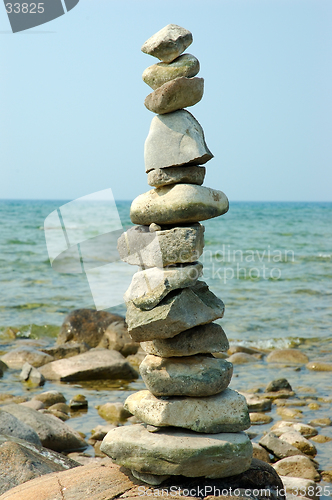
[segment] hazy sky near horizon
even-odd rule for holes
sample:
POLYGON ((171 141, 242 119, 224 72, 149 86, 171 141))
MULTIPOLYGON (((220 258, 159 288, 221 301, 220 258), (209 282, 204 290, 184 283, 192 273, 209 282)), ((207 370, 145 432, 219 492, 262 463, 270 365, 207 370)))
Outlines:
POLYGON ((207 143, 215 158, 206 164, 207 173, 204 185, 225 191, 230 200, 266 201, 332 201, 332 94, 331 87, 332 65, 332 0, 170 0, 166 1, 152 0, 80 0, 79 4, 68 13, 46 24, 24 32, 12 34, 4 6, 0 8, 1 98, 0 198, 72 200, 111 187, 115 198, 130 200, 149 189, 144 168, 143 148, 153 114, 144 107, 144 98, 152 90, 140 79, 143 69, 159 61, 139 51, 143 42, 168 23, 178 24, 192 31, 195 42, 186 50, 200 59, 201 69, 199 75, 205 79, 205 91, 202 101, 189 109, 204 128, 207 143))

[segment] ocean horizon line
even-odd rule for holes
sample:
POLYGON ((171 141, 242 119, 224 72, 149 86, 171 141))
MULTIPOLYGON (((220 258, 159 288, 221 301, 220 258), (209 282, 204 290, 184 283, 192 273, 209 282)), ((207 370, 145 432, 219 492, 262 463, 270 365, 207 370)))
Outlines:
MULTIPOLYGON (((287 204, 291 203, 296 204, 304 203, 313 204, 332 204, 332 200, 309 200, 311 201, 305 200, 233 200, 228 198, 231 203, 266 203, 287 204)), ((38 202, 36 201, 45 202, 66 202, 68 203, 76 199, 48 198, 0 198, 0 202, 8 202, 12 201, 17 202, 38 202)), ((134 199, 115 199, 115 202, 126 202, 131 203, 134 199)), ((108 201, 106 200, 91 200, 94 201, 108 201)))

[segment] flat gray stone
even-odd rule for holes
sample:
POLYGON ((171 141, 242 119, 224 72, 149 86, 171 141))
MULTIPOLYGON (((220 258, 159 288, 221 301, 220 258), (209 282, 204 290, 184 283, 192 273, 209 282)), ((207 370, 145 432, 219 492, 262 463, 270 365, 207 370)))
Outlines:
POLYGON ((166 185, 184 183, 199 185, 203 184, 206 170, 205 167, 195 166, 177 167, 160 168, 152 170, 148 173, 147 181, 149 185, 156 187, 161 187, 166 185))
POLYGON ((21 405, 13 404, 2 406, 3 411, 9 413, 15 417, 21 422, 32 428, 37 434, 43 446, 50 449, 58 452, 82 449, 87 447, 86 443, 77 431, 71 428, 55 416, 43 413, 21 405))
POLYGON ((189 356, 197 354, 212 353, 226 352, 229 345, 226 335, 221 326, 215 323, 208 323, 210 324, 201 325, 184 331, 169 339, 158 339, 141 343, 141 346, 146 353, 163 357, 189 356))
POLYGON ((250 420, 245 398, 229 388, 216 395, 205 397, 178 397, 160 398, 155 396, 147 390, 139 391, 129 396, 125 402, 125 407, 142 422, 158 427, 172 426, 190 429, 197 432, 206 433, 237 432, 250 428, 250 420))
POLYGON ((298 432, 294 430, 290 430, 290 431, 282 433, 281 438, 284 441, 290 444, 295 447, 303 453, 307 455, 314 456, 317 454, 317 450, 313 443, 307 439, 298 432))
POLYGON ((144 382, 151 393, 156 396, 187 396, 196 397, 211 396, 219 393, 225 390, 230 383, 233 371, 233 366, 228 361, 202 355, 198 355, 187 357, 162 358, 157 356, 147 355, 140 365, 139 370, 144 382))
POLYGON ((185 110, 179 110, 172 113, 155 116, 152 120, 148 136, 145 142, 144 153, 146 171, 147 173, 154 169, 164 168, 178 166, 202 165, 211 159, 213 155, 206 144, 202 127, 192 114, 185 110))
POLYGON ((191 32, 175 24, 169 24, 163 28, 148 39, 141 48, 142 52, 153 56, 167 63, 171 62, 179 56, 192 42, 193 38, 191 32))
POLYGON ((294 446, 285 441, 280 438, 276 437, 272 432, 269 432, 260 439, 259 444, 266 449, 276 457, 280 459, 296 455, 303 455, 301 451, 300 451, 294 446))
POLYGON ((134 224, 147 225, 154 223, 161 225, 168 225, 192 223, 217 217, 224 214, 228 211, 229 205, 228 199, 224 193, 220 191, 205 187, 191 184, 174 184, 176 185, 165 186, 151 190, 138 196, 132 203, 130 211, 130 218, 134 224))
POLYGON ((198 434, 188 430, 172 429, 151 433, 146 430, 143 425, 139 425, 125 426, 111 430, 103 440, 101 450, 109 456, 116 463, 145 474, 172 475, 183 475, 189 477, 197 477, 204 476, 208 478, 215 478, 231 476, 241 473, 250 467, 252 455, 252 446, 250 440, 245 433, 198 434))
POLYGON ((179 263, 189 263, 197 261, 202 254, 204 246, 204 226, 197 224, 167 229, 159 231, 150 232, 148 226, 136 226, 131 228, 121 235, 118 241, 118 251, 121 259, 131 265, 137 265, 145 268, 156 267, 160 268, 179 263))
POLYGON ((133 380, 139 376, 122 354, 113 350, 94 348, 82 354, 61 360, 57 360, 43 366, 40 370, 47 380, 72 381, 86 380, 113 379, 133 380))
POLYGON ((47 354, 32 347, 19 347, 12 350, 3 355, 0 359, 9 367, 15 369, 22 369, 23 365, 27 362, 34 367, 39 367, 47 363, 51 362, 54 358, 47 354))
POLYGON ((170 80, 180 77, 186 77, 188 78, 196 76, 199 71, 200 67, 198 59, 194 56, 190 54, 183 54, 170 63, 161 62, 148 67, 143 73, 142 78, 145 83, 155 90, 170 80))
POLYGON ((41 445, 41 442, 37 434, 32 427, 22 422, 12 414, 2 410, 0 410, 0 434, 13 437, 18 438, 23 440, 37 445, 41 445))
POLYGON ((157 339, 171 338, 185 330, 201 324, 209 323, 223 316, 224 312, 224 303, 212 293, 204 282, 198 282, 194 287, 174 291, 167 295, 156 307, 149 311, 144 311, 138 308, 130 301, 127 306, 127 323, 130 334, 135 341, 142 342, 157 339))
POLYGON ((132 281, 130 286, 124 295, 124 299, 126 303, 132 301, 136 307, 145 310, 149 310, 156 306, 170 292, 177 289, 189 287, 195 285, 198 278, 202 276, 203 265, 198 262, 193 264, 181 265, 166 269, 155 267, 140 271, 134 274, 132 281))
POLYGON ((152 112, 159 114, 164 114, 173 112, 185 108, 193 106, 202 99, 204 91, 204 79, 196 77, 192 78, 180 77, 165 83, 147 96, 144 102, 145 107, 152 112))

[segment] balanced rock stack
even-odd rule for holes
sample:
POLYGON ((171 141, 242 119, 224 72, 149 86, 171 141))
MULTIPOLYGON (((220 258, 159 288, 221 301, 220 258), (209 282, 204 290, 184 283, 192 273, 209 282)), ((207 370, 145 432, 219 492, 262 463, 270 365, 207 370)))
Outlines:
POLYGON ((140 366, 140 373, 148 389, 133 394, 126 399, 125 407, 143 423, 112 429, 104 439, 101 449, 117 463, 130 469, 135 477, 151 484, 159 484, 169 476, 180 475, 191 477, 221 478, 241 473, 250 467, 252 456, 252 445, 246 433, 241 432, 251 426, 245 398, 228 388, 232 375, 232 364, 212 355, 228 350, 228 340, 221 326, 213 322, 224 315, 224 305, 199 278, 202 274, 202 264, 198 262, 204 246, 204 227, 198 222, 224 214, 228 209, 228 200, 223 192, 201 186, 205 175, 205 167, 201 166, 213 157, 205 142, 203 130, 193 115, 184 109, 200 101, 203 94, 203 79, 195 76, 199 70, 199 62, 193 55, 181 53, 192 43, 192 34, 185 29, 171 23, 144 43, 142 51, 163 61, 148 68, 143 73, 143 80, 155 90, 145 99, 145 106, 155 114, 145 145, 145 161, 148 183, 155 188, 137 197, 131 205, 131 221, 138 225, 130 229, 119 238, 118 249, 122 260, 140 267, 125 295, 128 329, 132 338, 140 343, 147 355, 140 366))

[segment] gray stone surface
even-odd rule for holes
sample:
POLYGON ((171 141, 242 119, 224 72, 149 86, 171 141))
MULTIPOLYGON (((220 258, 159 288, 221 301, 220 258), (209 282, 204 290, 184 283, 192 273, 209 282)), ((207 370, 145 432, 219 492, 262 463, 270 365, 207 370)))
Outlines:
POLYGON ((132 203, 130 211, 130 218, 134 224, 148 225, 154 223, 161 225, 170 225, 192 223, 209 219, 225 214, 228 210, 230 204, 224 192, 205 187, 191 184, 176 184, 151 190, 138 196, 132 203))
POLYGON ((28 363, 25 363, 22 368, 20 375, 21 380, 27 382, 29 381, 31 384, 39 386, 43 386, 45 383, 45 379, 43 375, 38 370, 28 363))
POLYGON ((131 470, 132 475, 137 479, 151 485, 156 486, 160 484, 170 477, 171 476, 165 475, 149 474, 143 473, 133 470, 131 470))
POLYGON ((141 48, 142 52, 153 56, 167 63, 171 62, 186 50, 192 42, 193 38, 190 31, 175 24, 169 24, 163 28, 148 39, 141 48))
POLYGON ((127 309, 127 323, 130 334, 134 340, 139 342, 157 339, 171 338, 185 330, 201 324, 209 323, 223 316, 224 312, 224 303, 210 291, 204 282, 197 282, 197 284, 193 287, 172 292, 165 297, 155 308, 149 311, 144 311, 136 307, 133 303, 129 302, 127 309))
POLYGON ((145 310, 149 310, 156 306, 169 292, 176 289, 189 287, 195 285, 198 278, 202 276, 203 265, 198 262, 192 264, 182 265, 165 269, 155 267, 140 271, 134 274, 131 284, 124 296, 125 303, 132 301, 136 307, 145 310))
POLYGON ((188 77, 188 78, 196 76, 199 71, 200 67, 198 59, 194 56, 190 54, 183 54, 170 63, 161 62, 153 65, 145 69, 142 76, 143 81, 153 89, 155 90, 170 80, 180 77, 188 77))
POLYGON ((144 153, 146 171, 147 173, 154 169, 181 166, 202 165, 214 157, 206 144, 202 127, 192 114, 185 110, 179 110, 172 113, 155 116, 152 120, 148 136, 145 142, 144 153))
POLYGON ((266 359, 267 363, 272 363, 290 365, 299 365, 308 363, 309 359, 304 353, 297 349, 276 349, 269 354, 266 359))
POLYGON ((291 430, 298 432, 305 437, 308 438, 315 436, 319 433, 316 428, 310 425, 298 422, 288 421, 278 421, 271 427, 271 431, 275 433, 279 432, 279 436, 280 435, 291 430))
POLYGON ((287 492, 287 500, 305 500, 308 498, 312 498, 317 500, 317 495, 319 498, 319 489, 314 481, 297 477, 293 477, 280 475, 284 488, 287 492), (299 496, 299 492, 305 493, 305 496, 299 496), (292 498, 291 494, 295 494, 292 498))
POLYGON ((169 339, 159 339, 145 342, 141 342, 141 346, 146 353, 163 357, 189 356, 197 354, 226 352, 228 348, 228 341, 226 335, 221 326, 215 323, 208 323, 210 324, 201 325, 184 331, 169 339))
POLYGON ((231 380, 233 369, 232 365, 228 361, 202 355, 198 355, 186 357, 163 358, 151 355, 147 355, 142 362, 139 368, 142 377, 149 391, 156 396, 184 396, 199 397, 215 395, 225 390, 228 386, 231 380))
POLYGON ((191 431, 186 431, 175 429, 149 433, 143 425, 128 426, 111 430, 104 439, 101 447, 102 451, 112 458, 116 463, 143 473, 164 475, 182 475, 190 477, 204 476, 210 478, 218 478, 238 474, 250 467, 252 454, 252 445, 245 433, 198 434, 191 431))
POLYGON ((13 437, 18 438, 23 440, 37 445, 41 445, 41 442, 37 434, 33 428, 21 421, 12 414, 2 410, 0 410, 0 434, 13 437))
POLYGON ((32 399, 32 401, 40 401, 46 408, 55 404, 60 403, 65 403, 66 399, 64 395, 58 391, 54 390, 50 390, 42 393, 36 394, 32 399))
POLYGON ((5 412, 9 413, 25 424, 31 427, 37 434, 43 446, 57 452, 75 450, 86 448, 87 445, 79 433, 71 428, 56 417, 52 415, 45 414, 35 410, 15 404, 11 404, 1 407, 5 412))
POLYGON ((139 343, 133 341, 129 334, 126 326, 124 327, 122 323, 112 323, 105 331, 104 335, 98 347, 117 351, 126 357, 129 355, 136 354, 139 347, 139 343))
POLYGON ((9 367, 15 369, 21 369, 26 362, 30 363, 34 367, 39 367, 47 363, 51 362, 54 358, 47 354, 32 347, 18 347, 8 352, 1 357, 1 360, 9 367))
POLYGON ((280 438, 276 437, 272 432, 269 432, 260 439, 259 444, 265 448, 276 457, 280 459, 296 455, 302 455, 302 453, 294 446, 285 441, 280 438))
POLYGON ((300 434, 301 433, 294 430, 290 430, 287 432, 282 433, 281 438, 284 441, 290 444, 295 447, 303 453, 307 455, 314 456, 317 454, 317 450, 313 443, 300 434))
POLYGON ((117 379, 132 380, 138 377, 137 373, 119 352, 113 350, 94 348, 85 353, 61 360, 57 360, 43 366, 40 370, 47 380, 72 381, 84 380, 113 379, 117 379))
MULTIPOLYGON (((0 436, 0 495, 13 488, 37 477, 54 472, 67 470, 71 468, 79 466, 79 464, 68 458, 55 452, 23 440, 7 436, 0 436)), ((20 499, 25 499, 26 495, 22 494, 20 499)), ((37 500, 41 497, 35 496, 34 498, 37 500)))
POLYGON ((165 83, 147 96, 144 102, 145 107, 152 112, 159 114, 164 114, 173 112, 177 110, 189 107, 194 105, 202 99, 204 91, 204 79, 196 77, 192 78, 180 77, 165 83))
POLYGON ((147 181, 150 186, 157 187, 161 187, 167 185, 179 183, 185 183, 199 185, 203 184, 206 170, 205 167, 195 166, 188 166, 186 167, 176 167, 160 168, 152 170, 148 173, 147 181))
POLYGON ((219 394, 207 397, 179 397, 159 398, 155 396, 147 390, 137 392, 129 396, 125 403, 125 407, 140 420, 148 424, 159 427, 172 426, 190 429, 197 432, 206 433, 237 432, 250 428, 250 423, 248 411, 246 404, 245 398, 231 389, 227 389, 219 394))
POLYGON ((197 261, 203 252, 204 242, 204 226, 197 224, 160 230, 158 231, 150 232, 148 226, 135 226, 126 231, 118 240, 118 251, 122 260, 132 265, 137 265, 145 268, 154 267, 164 267, 175 264, 197 261))
POLYGON ((264 398, 257 397, 257 395, 256 394, 248 393, 241 392, 242 395, 245 396, 250 413, 251 412, 253 412, 270 411, 272 407, 272 403, 271 400, 264 398))

